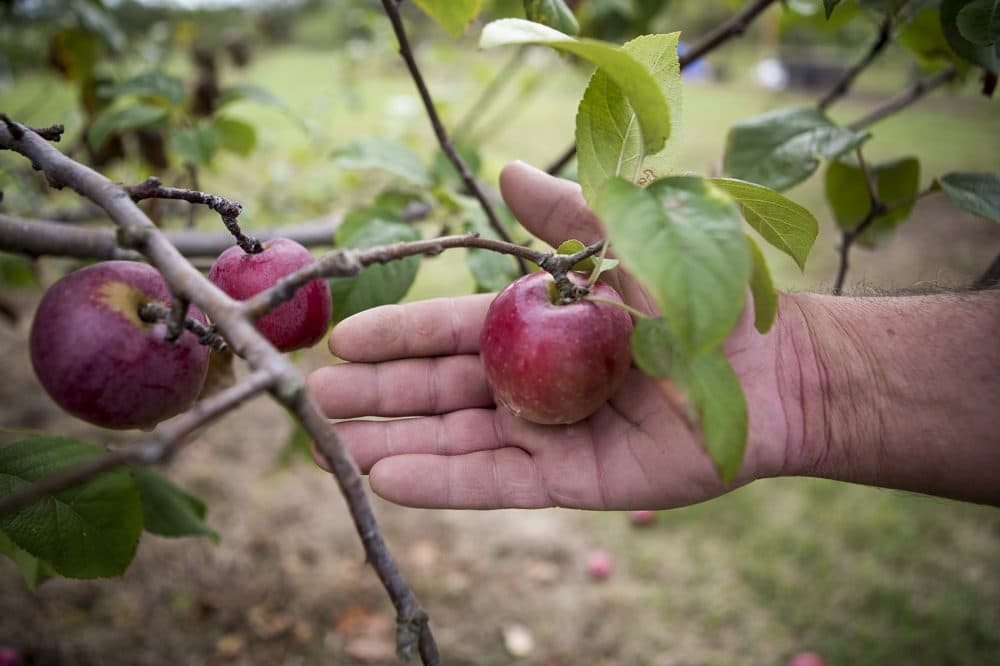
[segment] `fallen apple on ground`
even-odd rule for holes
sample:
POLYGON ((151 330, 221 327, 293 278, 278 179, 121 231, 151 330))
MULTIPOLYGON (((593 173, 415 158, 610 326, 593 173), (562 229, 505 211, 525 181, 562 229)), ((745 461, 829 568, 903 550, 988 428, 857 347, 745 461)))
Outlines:
MULTIPOLYGON (((553 278, 546 272, 536 272, 520 278, 500 292, 489 308, 480 337, 480 351, 487 378, 496 401, 521 418, 538 424, 568 424, 583 420, 598 410, 619 388, 630 368, 631 317, 625 309, 614 304, 622 300, 612 287, 598 283, 591 288, 591 294, 608 302, 597 302, 584 299, 566 305, 558 304, 552 292, 553 278)), ((570 272, 570 279, 581 286, 587 283, 582 276, 570 272)))
MULTIPOLYGON (((37 377, 50 396, 68 413, 105 428, 148 428, 187 409, 200 392, 207 373, 209 352, 192 333, 184 331, 176 341, 168 341, 166 324, 141 320, 138 310, 147 302, 171 303, 171 294, 159 273, 149 265, 124 261, 108 261, 86 267, 61 278, 47 291, 36 312, 30 336, 30 356, 37 377)), ((204 323, 203 313, 191 306, 187 316, 204 323)))
MULTIPOLYGON (((278 238, 263 243, 263 251, 251 255, 237 245, 227 248, 217 259, 209 271, 208 278, 233 299, 245 300, 273 286, 282 278, 313 262, 314 258, 304 246, 290 239, 278 238)), ((329 285, 325 279, 315 279, 300 288, 292 298, 277 307, 256 322, 257 329, 279 350, 285 352, 312 346, 324 337, 331 321, 332 307, 329 285)))

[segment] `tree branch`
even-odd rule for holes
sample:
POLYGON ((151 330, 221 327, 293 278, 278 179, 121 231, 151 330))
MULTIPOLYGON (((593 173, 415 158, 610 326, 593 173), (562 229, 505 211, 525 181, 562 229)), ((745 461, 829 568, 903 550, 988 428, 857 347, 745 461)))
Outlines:
MULTIPOLYGON (((196 305, 208 315, 236 353, 247 360, 254 370, 266 373, 273 396, 296 415, 330 461, 336 479, 347 501, 369 560, 382 580, 395 581, 386 589, 397 610, 398 626, 416 627, 420 630, 397 633, 399 639, 418 640, 421 654, 437 655, 426 618, 388 553, 357 470, 337 435, 307 394, 303 375, 257 331, 239 303, 230 298, 194 269, 139 208, 125 189, 89 168, 65 156, 23 125, 13 125, 18 132, 11 132, 8 126, 0 126, 0 148, 11 149, 27 157, 50 181, 69 186, 104 209, 120 229, 119 242, 142 253, 161 274, 175 297, 183 298, 196 305)), ((397 649, 402 655, 413 651, 413 643, 397 643, 397 649)))
POLYGON ((25 254, 35 257, 49 255, 88 259, 111 260, 115 259, 134 260, 143 260, 142 254, 119 246, 114 231, 110 229, 95 229, 37 220, 28 220, 0 214, 0 250, 25 254))
POLYGON ((180 188, 162 186, 158 178, 150 177, 145 181, 136 185, 124 187, 134 201, 153 198, 183 200, 193 204, 203 204, 219 214, 228 231, 244 251, 250 254, 260 253, 263 249, 261 243, 255 238, 244 233, 237 222, 237 218, 242 211, 242 204, 233 200, 199 191, 180 188))
MULTIPOLYGON (((382 0, 382 4, 391 23, 399 46, 399 54, 403 59, 416 86, 440 146, 458 173, 466 189, 476 198, 486 215, 490 225, 500 238, 507 242, 514 242, 499 220, 491 204, 461 157, 457 152, 436 110, 434 103, 412 52, 398 8, 394 0, 382 0)), ((527 266, 519 256, 518 263, 523 275, 528 273, 527 266)))
MULTIPOLYGON (((752 0, 739 12, 701 38, 683 55, 678 57, 681 72, 694 62, 733 38, 742 35, 757 17, 776 0, 752 0)), ((574 143, 558 159, 545 170, 551 175, 558 175, 576 154, 576 147, 574 143)))
POLYGON ((552 252, 544 252, 513 243, 480 237, 475 233, 440 237, 416 241, 402 242, 360 250, 343 249, 332 252, 294 272, 285 276, 269 289, 261 292, 242 303, 246 313, 251 319, 257 319, 294 296, 297 290, 314 279, 332 277, 346 277, 355 275, 367 266, 378 263, 386 263, 415 255, 435 255, 452 248, 479 248, 510 255, 535 263, 552 274, 557 281, 565 280, 565 274, 577 263, 600 252, 604 241, 599 241, 572 255, 562 255, 552 252))
POLYGON ((841 79, 817 102, 817 108, 824 111, 849 92, 856 78, 871 64, 890 42, 894 16, 888 12, 880 26, 877 37, 870 47, 868 51, 861 59, 845 72, 841 79))
POLYGON ((861 118, 847 125, 848 129, 855 131, 864 129, 905 108, 942 85, 956 77, 957 69, 954 64, 949 64, 931 76, 916 82, 908 89, 890 99, 861 118))
POLYGON ((877 218, 887 212, 887 208, 879 197, 876 176, 869 168, 863 156, 862 149, 860 145, 856 150, 857 158, 865 180, 870 202, 869 210, 864 218, 852 229, 843 231, 839 257, 839 266, 832 293, 836 295, 841 295, 849 264, 849 254, 856 239, 869 228, 877 218))
POLYGON ((56 473, 0 499, 0 515, 19 510, 47 495, 56 493, 84 482, 102 473, 123 465, 134 464, 152 465, 167 461, 185 444, 192 433, 249 399, 268 388, 275 381, 269 372, 258 370, 241 383, 197 403, 183 415, 161 426, 150 440, 112 451, 78 466, 56 473))

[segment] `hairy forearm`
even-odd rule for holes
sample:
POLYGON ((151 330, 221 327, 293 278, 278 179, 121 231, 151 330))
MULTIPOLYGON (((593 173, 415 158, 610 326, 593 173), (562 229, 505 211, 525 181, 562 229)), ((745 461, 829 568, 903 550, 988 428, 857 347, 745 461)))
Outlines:
POLYGON ((867 298, 844 298, 803 294, 784 297, 782 305, 799 362, 799 396, 804 424, 801 441, 788 453, 786 473, 822 477, 1000 505, 1000 290, 960 294, 867 298))

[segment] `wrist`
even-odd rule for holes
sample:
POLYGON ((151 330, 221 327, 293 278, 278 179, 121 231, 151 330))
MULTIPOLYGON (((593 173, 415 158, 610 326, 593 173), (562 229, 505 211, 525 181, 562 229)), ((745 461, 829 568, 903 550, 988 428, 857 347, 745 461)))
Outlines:
MULTIPOLYGON (((875 484, 877 466, 857 466, 850 461, 859 459, 851 453, 860 444, 876 448, 883 442, 886 416, 879 387, 884 384, 878 359, 871 351, 864 335, 854 330, 851 317, 843 316, 841 298, 812 294, 783 295, 780 311, 783 319, 779 342, 780 366, 786 369, 782 395, 788 420, 800 424, 799 428, 790 428, 786 444, 782 475, 823 477, 844 479, 848 471, 852 481, 875 484)), ((874 459, 866 455, 860 459, 874 459)))

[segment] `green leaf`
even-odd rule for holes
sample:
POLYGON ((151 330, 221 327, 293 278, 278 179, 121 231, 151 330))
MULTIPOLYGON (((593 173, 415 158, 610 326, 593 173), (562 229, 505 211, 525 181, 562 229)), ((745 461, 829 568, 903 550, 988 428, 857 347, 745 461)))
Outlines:
POLYGON ((939 7, 935 6, 916 12, 903 27, 899 34, 899 41, 916 56, 919 63, 927 69, 931 69, 937 66, 942 62, 955 62, 959 60, 946 39, 941 24, 939 7))
POLYGON ((257 85, 244 83, 226 87, 221 90, 216 108, 221 108, 232 103, 243 101, 250 101, 265 106, 287 111, 288 107, 282 100, 273 93, 266 89, 257 85))
MULTIPOLYGON (((919 160, 911 157, 868 166, 876 181, 876 190, 880 201, 892 210, 873 220, 868 229, 859 236, 858 242, 871 247, 888 236, 911 212, 919 189, 920 173, 919 160)), ((871 203, 865 175, 856 160, 843 159, 831 163, 826 172, 826 197, 840 229, 849 230, 856 228, 868 214, 871 203)))
POLYGON ((604 71, 623 91, 638 119, 645 153, 652 154, 661 151, 670 135, 671 125, 670 108, 657 82, 643 65, 619 47, 592 39, 576 39, 546 26, 519 19, 501 19, 487 24, 481 34, 480 47, 487 48, 506 45, 541 44, 576 55, 588 60, 604 71))
POLYGON ((733 177, 766 186, 779 191, 785 190, 808 178, 818 167, 821 158, 833 159, 861 144, 866 135, 841 128, 829 120, 822 112, 810 107, 776 110, 738 123, 731 128, 728 135, 724 160, 724 170, 733 177))
POLYGON ((99 150, 110 136, 117 132, 159 124, 167 118, 169 113, 167 109, 162 107, 143 104, 110 110, 102 113, 95 119, 88 132, 88 141, 93 150, 99 150))
MULTIPOLYGON (((18 547, 47 562, 62 576, 77 578, 91 578, 121 575, 134 556, 143 525, 142 503, 135 482, 126 469, 115 469, 101 474, 78 486, 47 496, 12 514, 0 516, 0 527, 18 547)), ((105 452, 101 446, 57 437, 37 437, 13 443, 0 449, 0 496, 9 495, 41 479, 99 456, 105 452)))
POLYGON ((335 232, 335 244, 342 246, 358 233, 373 219, 380 219, 384 221, 399 224, 405 224, 402 214, 409 205, 424 202, 422 197, 418 192, 387 189, 380 192, 370 204, 347 212, 335 232))
POLYGON ((33 590, 46 579, 57 574, 48 563, 34 556, 20 548, 2 531, 0 531, 0 554, 7 556, 15 565, 21 574, 29 588, 33 590))
POLYGON ((291 429, 288 437, 276 457, 274 463, 277 468, 287 468, 297 460, 312 461, 311 445, 313 440, 309 434, 295 418, 289 418, 291 429))
MULTIPOLYGON (((443 150, 437 150, 434 155, 431 166, 431 177, 436 185, 448 185, 461 189, 465 189, 458 171, 443 150)), ((462 141, 456 144, 454 148, 474 178, 479 176, 482 164, 482 158, 477 145, 473 142, 462 141)))
POLYGON ((837 5, 840 3, 840 0, 824 0, 824 5, 825 15, 827 19, 829 19, 837 5))
POLYGON ((745 220, 753 228, 770 244, 788 255, 803 269, 808 256, 819 232, 819 225, 816 219, 807 209, 769 188, 744 181, 734 179, 714 178, 711 182, 732 196, 740 206, 745 220))
POLYGON ((961 35, 971 43, 982 46, 994 44, 1000 41, 1000 0, 974 0, 962 8, 957 15, 957 26, 961 35))
POLYGON ((638 320, 632 338, 632 353, 638 367, 650 376, 670 378, 690 402, 694 410, 694 418, 700 427, 703 444, 723 479, 728 481, 735 477, 741 465, 745 449, 748 430, 748 411, 742 388, 726 357, 718 346, 692 358, 686 358, 679 350, 679 346, 667 322, 663 318, 638 320))
POLYGON ((21 255, 0 252, 0 286, 17 288, 39 286, 38 280, 28 258, 21 255))
POLYGON ((184 84, 180 79, 162 72, 152 71, 134 77, 111 88, 110 93, 114 97, 132 95, 160 102, 167 105, 180 106, 186 100, 186 92, 184 84))
POLYGON ((750 251, 752 263, 752 270, 750 278, 750 287, 754 302, 755 320, 755 327, 760 333, 765 334, 770 330, 776 318, 778 306, 778 296, 765 258, 756 242, 748 235, 747 240, 750 251))
POLYGON ((470 22, 477 16, 480 9, 481 0, 414 0, 414 4, 441 26, 446 32, 455 37, 460 36, 465 30, 470 22))
POLYGON ((548 26, 568 35, 576 36, 580 29, 578 21, 572 11, 563 0, 524 0, 523 5, 526 18, 530 21, 548 26))
POLYGON ((256 131, 253 126, 243 121, 223 116, 215 116, 212 120, 212 125, 217 135, 220 148, 245 157, 250 154, 256 145, 256 131))
POLYGON ((220 145, 220 135, 214 126, 209 123, 201 123, 192 128, 176 131, 170 135, 170 144, 185 164, 203 167, 210 165, 216 151, 220 145))
POLYGON ((403 143, 387 137, 366 137, 357 140, 333 153, 335 160, 340 166, 350 169, 381 169, 421 187, 430 187, 432 180, 429 171, 419 155, 403 143))
POLYGON ((967 39, 962 33, 958 23, 960 14, 976 0, 942 0, 940 10, 941 28, 948 43, 956 54, 967 61, 995 73, 1000 70, 996 49, 990 44, 977 44, 967 39))
POLYGON ((941 187, 956 207, 976 215, 995 221, 1000 223, 1000 177, 993 173, 951 172, 941 177, 938 182, 941 187))
MULTIPOLYGON (((583 242, 576 239, 569 239, 560 244, 556 251, 558 254, 569 255, 575 254, 586 249, 586 245, 583 242)), ((573 266, 572 270, 587 273, 591 273, 597 265, 598 255, 594 255, 578 262, 573 266)), ((615 259, 610 259, 606 257, 602 259, 599 274, 612 270, 619 265, 619 261, 615 259)))
MULTIPOLYGON (((622 89, 604 69, 598 69, 592 76, 578 109, 576 123, 576 136, 579 180, 586 198, 591 202, 603 183, 609 178, 618 176, 644 184, 666 173, 670 150, 669 142, 656 154, 646 155, 637 118, 622 89)), ((681 114, 681 81, 677 52, 678 32, 664 35, 648 35, 637 38, 624 45, 622 49, 645 67, 656 83, 668 104, 671 127, 669 137, 678 137, 681 114)))
POLYGON ((750 256, 742 229, 742 216, 730 197, 706 180, 695 177, 672 177, 656 181, 644 190, 622 179, 613 179, 601 190, 595 209, 608 228, 615 252, 629 270, 638 277, 654 297, 685 356, 692 357, 719 345, 736 324, 744 304, 746 287, 751 273, 750 256))
MULTIPOLYGON (((333 278, 329 281, 333 300, 334 322, 375 306, 399 302, 404 297, 415 279, 420 263, 420 256, 412 256, 403 259, 366 267, 356 276, 345 278, 333 278)), ((367 248, 385 244, 418 240, 420 232, 412 226, 375 217, 368 220, 366 224, 350 234, 338 234, 338 245, 342 247, 367 248)))
POLYGON ((744 455, 748 431, 748 411, 744 394, 738 379, 721 348, 692 360, 687 370, 685 384, 688 393, 698 412, 704 445, 724 481, 731 481, 739 471, 744 455))
POLYGON ((145 529, 152 533, 168 537, 195 536, 205 536, 218 544, 219 534, 204 522, 206 507, 203 501, 182 489, 163 476, 151 469, 139 466, 134 466, 132 472, 141 496, 145 529))

